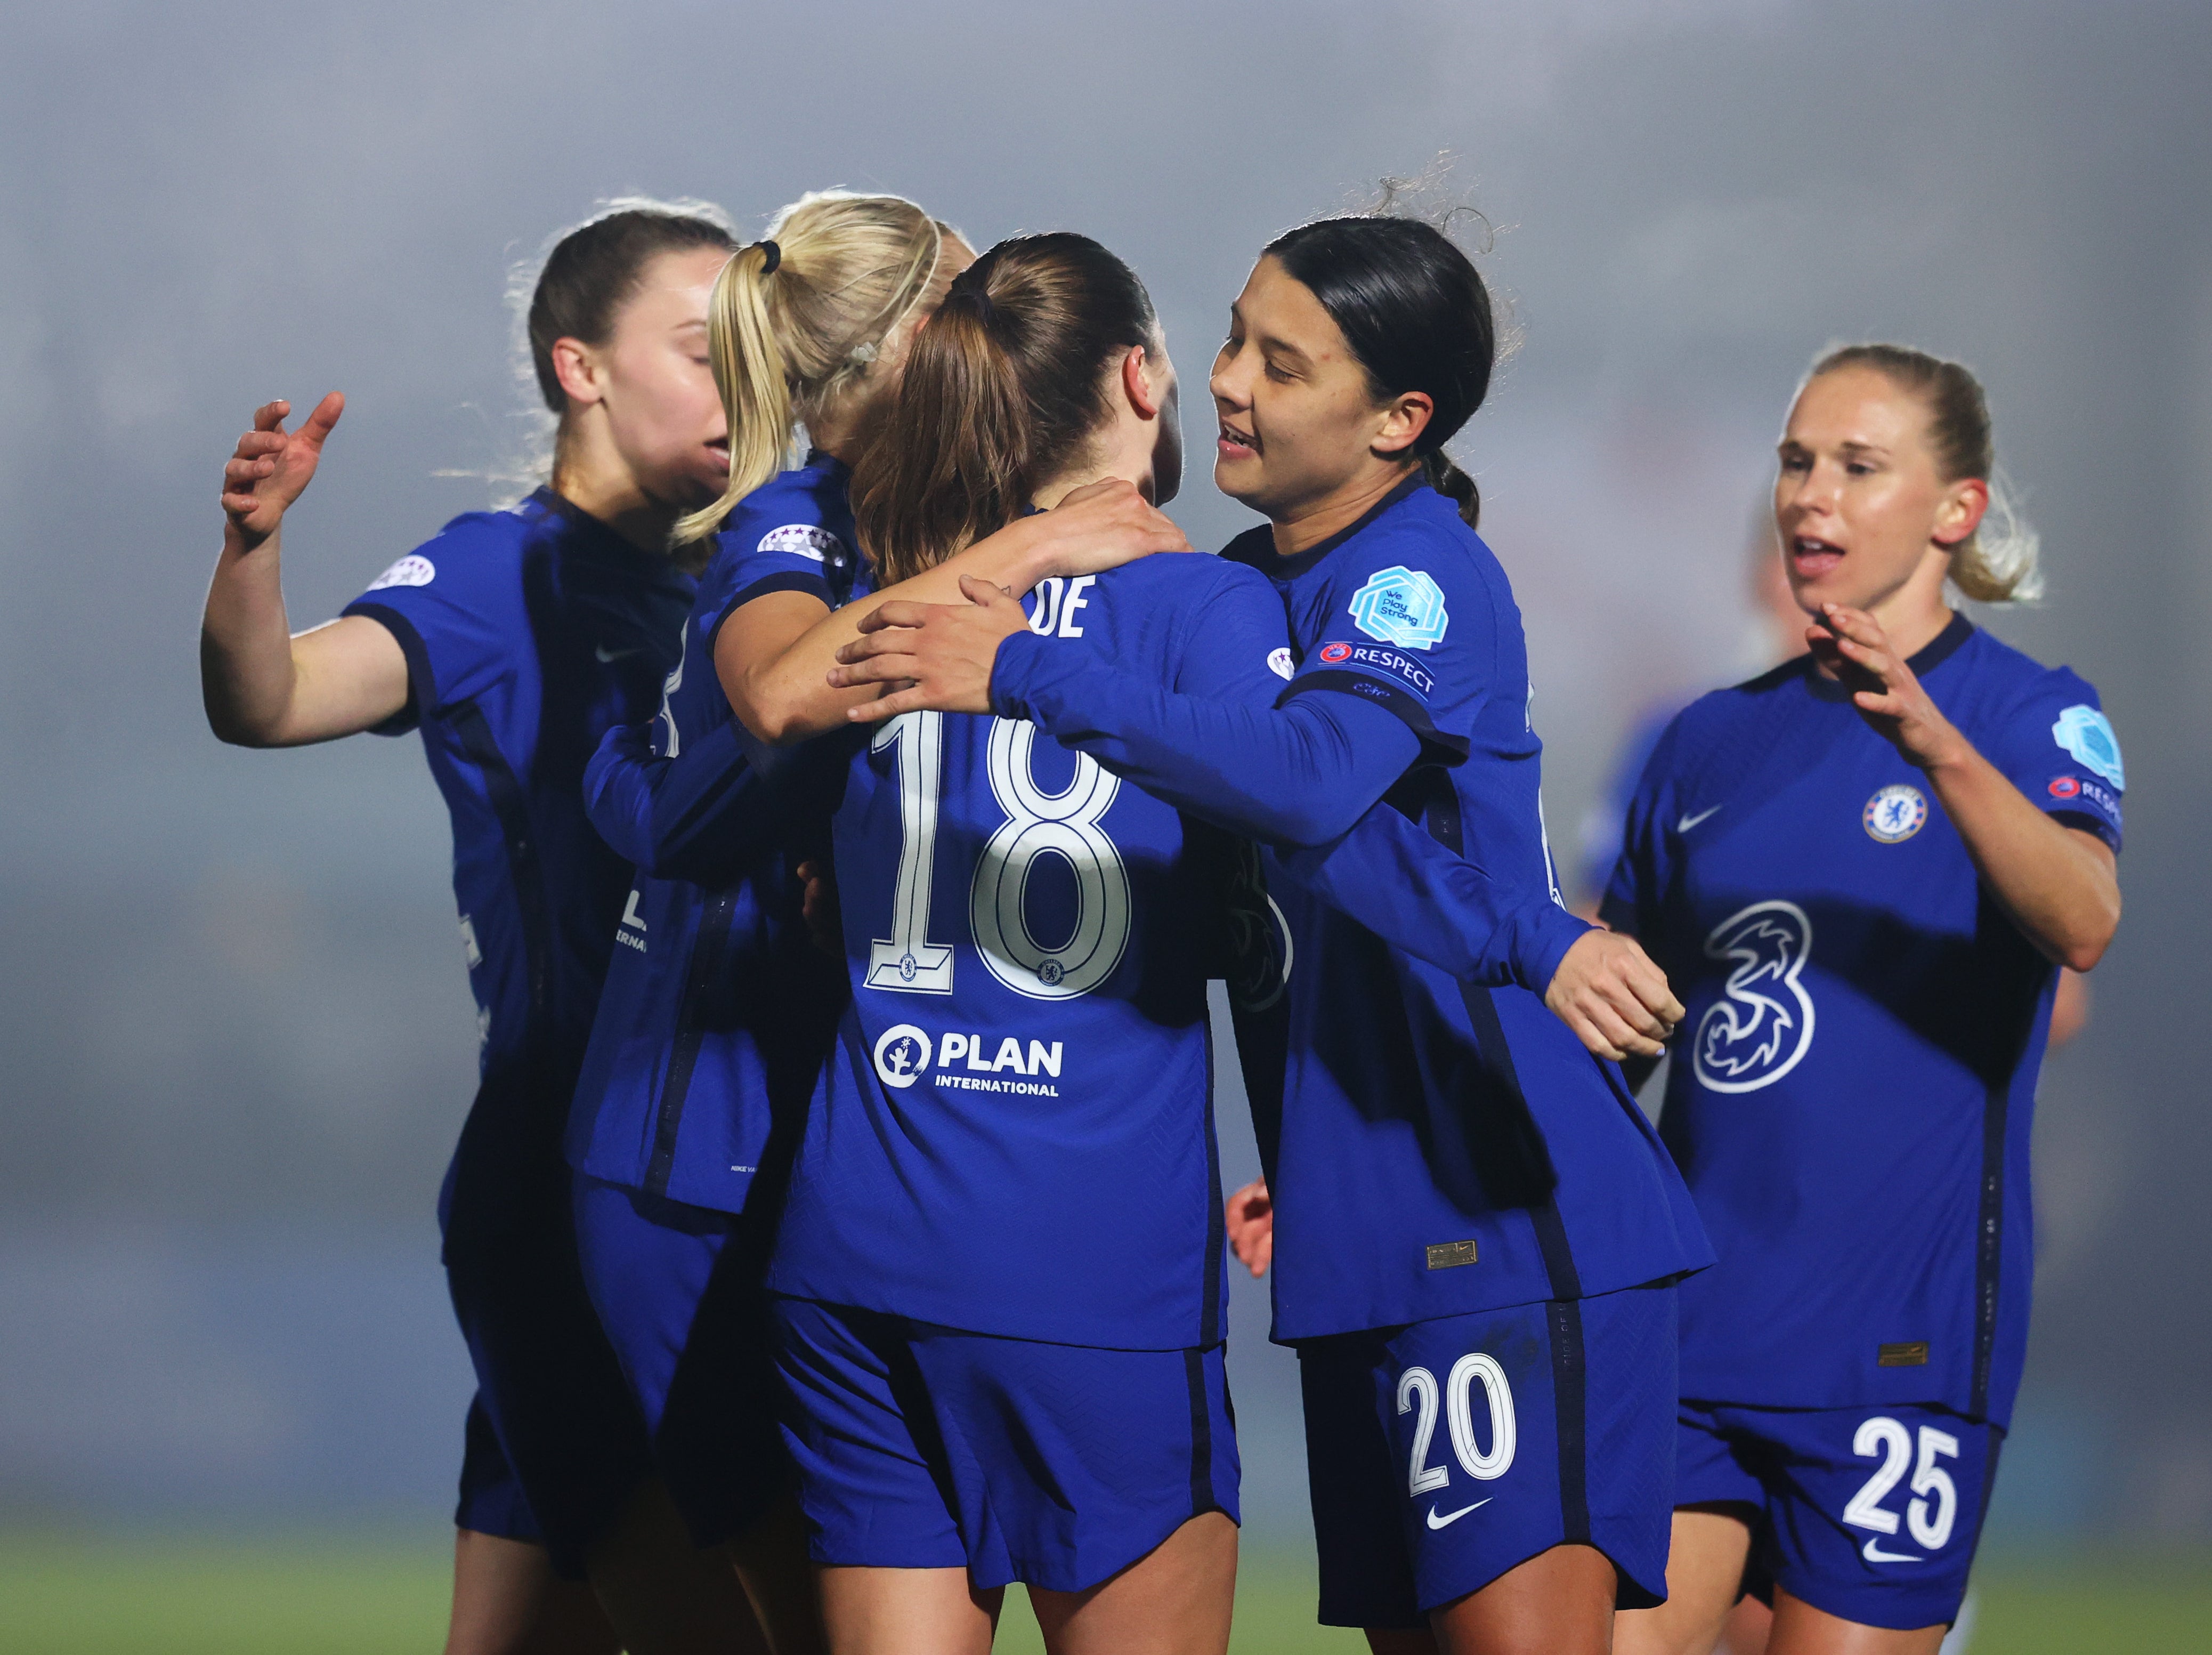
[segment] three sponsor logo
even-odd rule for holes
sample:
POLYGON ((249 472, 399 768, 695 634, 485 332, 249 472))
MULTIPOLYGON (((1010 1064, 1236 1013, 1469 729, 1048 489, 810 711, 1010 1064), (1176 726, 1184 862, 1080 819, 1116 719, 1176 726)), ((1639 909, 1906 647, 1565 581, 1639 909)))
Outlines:
POLYGON ((1811 951, 1814 930, 1806 911, 1792 902, 1776 898, 1747 906, 1714 927, 1703 946, 1706 957, 1732 964, 1720 998, 1702 1015, 1692 1047, 1696 1078, 1709 1090, 1733 1094, 1759 1090, 1780 1080, 1802 1062, 1812 1042, 1815 1023, 1814 1001, 1800 980, 1811 951))

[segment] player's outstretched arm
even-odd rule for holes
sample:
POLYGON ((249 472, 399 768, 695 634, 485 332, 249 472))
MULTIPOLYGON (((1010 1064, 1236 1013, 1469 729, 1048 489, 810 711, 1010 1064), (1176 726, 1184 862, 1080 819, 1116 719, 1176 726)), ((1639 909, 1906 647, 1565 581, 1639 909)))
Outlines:
POLYGON ((2096 965, 2116 931, 2122 907, 2114 852, 2095 835, 2061 824, 2031 801, 1946 718, 1870 614, 1831 604, 1808 637, 1816 655, 1838 669, 1862 716, 1926 776, 1984 882, 2030 943, 2053 962, 2084 973, 2096 965))
POLYGON ((226 466, 221 500, 226 516, 224 541, 204 610, 201 655, 204 703, 211 730, 226 743, 262 747, 303 745, 364 731, 388 719, 405 707, 410 681, 404 654, 389 630, 364 617, 345 618, 295 636, 290 634, 281 587, 281 524, 284 514, 313 479, 324 444, 343 413, 343 396, 331 392, 294 433, 283 429, 291 405, 279 399, 258 409, 226 466))
POLYGON ((1047 577, 1096 573, 1155 552, 1190 551, 1183 533, 1126 480, 1111 479, 1073 491, 1054 509, 1024 518, 925 573, 824 615, 817 604, 799 625, 801 594, 773 594, 746 607, 760 612, 740 628, 744 611, 723 627, 716 641, 715 666, 736 715, 759 739, 781 746, 843 726, 848 709, 878 696, 877 686, 832 687, 827 678, 842 648, 860 636, 862 619, 886 603, 959 603, 963 575, 1019 596, 1047 577))
POLYGON ((1561 907, 1545 887, 1518 889, 1498 883, 1484 867, 1457 855, 1389 805, 1376 805, 1340 840, 1315 849, 1278 852, 1277 865, 1306 888, 1402 949, 1469 983, 1486 987, 1514 983, 1542 995, 1547 1007, 1596 1056, 1613 1060, 1658 1055, 1683 1013, 1663 974, 1632 939, 1589 925, 1561 907))

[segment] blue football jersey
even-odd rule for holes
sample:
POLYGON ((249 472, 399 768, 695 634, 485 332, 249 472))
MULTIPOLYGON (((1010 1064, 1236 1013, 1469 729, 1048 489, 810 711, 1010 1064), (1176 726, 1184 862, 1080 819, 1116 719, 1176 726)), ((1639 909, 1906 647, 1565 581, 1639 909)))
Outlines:
MULTIPOLYGON (((574 1065, 590 1031, 630 873, 586 821, 581 797, 583 768, 608 727, 649 717, 674 658, 694 582, 665 558, 645 553, 548 489, 541 488, 512 510, 465 514, 386 570, 343 612, 378 620, 398 639, 409 663, 411 703, 384 732, 417 728, 453 823, 454 884, 485 1068, 528 1057, 574 1065)), ((546 1123, 551 1142, 567 1102, 564 1086, 546 1123)))
MULTIPOLYGON (((1225 1281, 1205 987, 1223 907, 1215 864, 1178 811, 1019 720, 921 711, 889 721, 849 763, 834 824, 836 870, 853 1000, 808 1119, 769 1279, 773 1290, 981 1333, 1102 1348, 1169 1349, 1214 1345, 1222 1336, 1225 1281)), ((1280 601, 1251 571, 1212 557, 1163 555, 1097 575, 1044 581, 1030 600, 1032 632, 1060 649, 1099 651, 1127 670, 1186 694, 1270 705, 1281 683, 1268 660, 1286 644, 1280 601)))
MULTIPOLYGON (((1687 1009, 1671 1063, 1662 1123, 1720 1256, 1682 1295, 1682 1394, 1716 1402, 1805 1409, 1928 1402, 2002 1423, 2008 1416, 2023 1359, 2032 1273, 2028 1171, 2031 1111, 2057 976, 1990 897, 1929 785, 1807 657, 1692 704, 1662 736, 1638 788, 1605 914, 1651 951, 1687 1009)), ((1909 663, 1933 698, 1975 747, 2040 807, 2118 846, 2123 770, 2119 746, 2090 686, 2068 670, 2045 667, 1959 618, 1909 663)))
MULTIPOLYGON (((574 1165, 607 1182, 722 1211, 743 1210, 778 1120, 794 1118, 811 1091, 845 995, 843 972, 809 944, 790 871, 811 847, 827 849, 826 816, 813 827, 783 799, 753 802, 778 814, 759 848, 708 888, 686 879, 637 875, 614 932, 616 948, 572 1112, 568 1153, 574 1165)), ((653 755, 681 761, 735 722, 714 664, 721 624, 741 605, 774 592, 802 591, 835 609, 853 595, 859 565, 848 497, 848 471, 839 460, 819 453, 745 496, 720 531, 651 730, 653 755)))
MULTIPOLYGON (((1289 928, 1289 994, 1279 1028, 1288 1044, 1279 1126, 1267 1098, 1254 1100, 1276 1197, 1275 1337, 1285 1342, 1628 1287, 1700 1268, 1711 1256, 1679 1177, 1613 1066, 1593 1058, 1528 989, 1465 984, 1390 943, 1286 878, 1269 878, 1289 928)), ((1282 594, 1299 664, 1285 697, 1326 690, 1389 708, 1423 739, 1427 753, 1388 797, 1441 843, 1501 881, 1558 895, 1539 799, 1540 764, 1520 617, 1503 569, 1446 498, 1411 478, 1353 526, 1292 558, 1278 556, 1265 526, 1238 538, 1224 555, 1261 570, 1282 594)))

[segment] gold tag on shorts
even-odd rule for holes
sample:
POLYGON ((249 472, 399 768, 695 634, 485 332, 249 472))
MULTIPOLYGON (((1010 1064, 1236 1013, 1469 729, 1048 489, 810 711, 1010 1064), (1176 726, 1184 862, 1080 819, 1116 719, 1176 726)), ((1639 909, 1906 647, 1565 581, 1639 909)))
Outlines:
POLYGON ((1474 1264, 1478 1262, 1477 1243, 1472 1239, 1455 1242, 1430 1244, 1425 1248, 1427 1269, 1435 1270, 1474 1264))
POLYGON ((1929 1343, 1925 1341, 1881 1343, 1878 1348, 1877 1365, 1885 1367, 1897 1367, 1926 1366, 1929 1360, 1929 1343))

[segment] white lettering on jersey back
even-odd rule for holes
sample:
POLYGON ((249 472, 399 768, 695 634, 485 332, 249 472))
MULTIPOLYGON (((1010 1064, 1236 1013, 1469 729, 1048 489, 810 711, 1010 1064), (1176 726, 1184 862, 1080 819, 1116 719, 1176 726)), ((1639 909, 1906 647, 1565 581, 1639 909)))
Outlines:
POLYGON ((1096 575, 1081 575, 1074 578, 1069 584, 1065 599, 1061 605, 1056 636, 1066 639, 1084 636, 1084 629, 1074 623, 1075 611, 1088 606, 1090 600, 1080 594, 1087 588, 1096 585, 1096 575))

